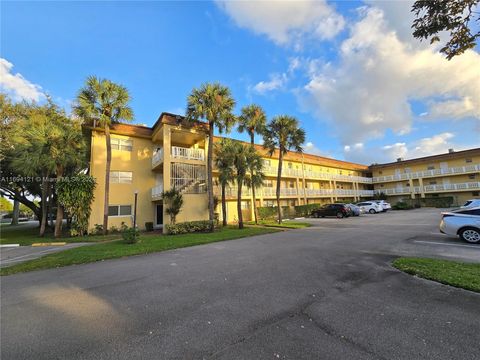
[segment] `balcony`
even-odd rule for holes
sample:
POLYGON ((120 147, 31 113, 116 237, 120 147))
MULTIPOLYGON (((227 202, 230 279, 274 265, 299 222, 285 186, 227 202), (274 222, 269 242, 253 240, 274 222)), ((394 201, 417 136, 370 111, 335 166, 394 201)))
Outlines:
POLYGON ((164 156, 163 155, 163 148, 159 148, 153 153, 152 162, 152 169, 156 168, 157 167, 161 164, 163 163, 164 156))
MULTIPOLYGON (((237 198, 238 191, 238 187, 236 186, 227 186, 225 190, 226 199, 227 198, 237 198)), ((245 196, 247 197, 252 195, 251 189, 250 189, 243 185, 242 190, 242 197, 245 196)), ((215 186, 214 189, 214 194, 219 197, 221 196, 221 187, 219 186, 215 186)))
POLYGON ((480 166, 478 163, 477 165, 473 165, 458 167, 439 169, 428 170, 424 171, 407 173, 392 175, 376 177, 373 178, 373 183, 389 182, 394 181, 399 181, 411 179, 434 177, 449 175, 457 175, 473 173, 480 171, 480 166))
POLYGON ((175 146, 172 146, 171 151, 172 149, 172 158, 177 159, 191 160, 204 161, 205 159, 205 153, 204 149, 187 148, 175 146))
MULTIPOLYGON (((283 197, 294 196, 298 196, 298 192, 296 188, 280 188, 280 196, 283 197)), ((276 188, 265 187, 261 189, 261 190, 264 197, 276 197, 276 188)))
MULTIPOLYGON (((480 190, 480 182, 470 182, 468 183, 447 184, 431 185, 427 185, 423 187, 423 192, 428 193, 466 191, 475 191, 480 190)), ((385 189, 379 189, 373 190, 377 194, 383 193, 386 195, 401 195, 414 193, 419 195, 421 192, 421 187, 417 186, 412 188, 408 187, 387 188, 385 189)))
POLYGON ((151 190, 152 201, 159 200, 162 198, 163 189, 163 185, 160 185, 153 187, 151 190))

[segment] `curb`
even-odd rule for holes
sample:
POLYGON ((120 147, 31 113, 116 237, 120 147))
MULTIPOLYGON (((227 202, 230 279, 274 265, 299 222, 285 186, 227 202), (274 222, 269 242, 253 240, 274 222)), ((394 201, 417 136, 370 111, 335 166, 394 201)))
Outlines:
POLYGON ((63 246, 67 244, 66 242, 46 242, 42 243, 34 243, 30 246, 34 247, 49 246, 63 246))
POLYGON ((5 247, 18 247, 21 245, 17 244, 2 244, 1 246, 0 244, 0 248, 5 247))

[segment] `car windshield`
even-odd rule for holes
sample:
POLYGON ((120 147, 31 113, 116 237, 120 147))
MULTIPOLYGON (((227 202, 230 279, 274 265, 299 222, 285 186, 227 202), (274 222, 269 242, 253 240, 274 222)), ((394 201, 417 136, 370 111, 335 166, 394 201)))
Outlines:
POLYGON ((471 204, 473 201, 470 200, 466 202, 463 206, 467 206, 471 204))

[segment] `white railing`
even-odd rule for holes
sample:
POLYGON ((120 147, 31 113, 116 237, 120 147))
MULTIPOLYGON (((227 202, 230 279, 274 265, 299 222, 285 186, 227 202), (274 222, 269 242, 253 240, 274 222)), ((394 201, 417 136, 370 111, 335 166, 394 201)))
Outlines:
POLYGON ((172 157, 175 158, 179 159, 196 160, 204 161, 205 159, 205 152, 203 149, 187 148, 175 146, 172 146, 172 157))
POLYGON ((417 172, 413 172, 393 175, 381 176, 377 177, 373 177, 373 183, 397 181, 412 179, 431 177, 435 177, 445 175, 453 175, 471 173, 480 171, 480 164, 472 165, 460 167, 456 167, 440 169, 436 169, 417 172))
MULTIPOLYGON (((236 186, 227 186, 225 190, 225 194, 227 198, 237 198, 238 191, 238 187, 236 186)), ((245 196, 251 196, 252 194, 251 189, 247 188, 246 186, 242 186, 242 197, 245 196)), ((219 197, 221 196, 221 186, 214 186, 214 194, 219 197)))
POLYGON ((170 184, 171 188, 175 188, 184 193, 204 193, 206 190, 206 183, 205 185, 206 175, 205 166, 198 164, 191 164, 172 162, 170 172, 170 184))
MULTIPOLYGON (((425 185, 422 190, 426 193, 437 192, 460 191, 476 190, 480 190, 480 182, 471 182, 467 183, 446 184, 430 185, 425 185)), ((379 189, 373 190, 377 194, 383 193, 386 195, 408 194, 413 193, 417 194, 421 193, 421 187, 417 186, 412 188, 410 187, 403 187, 391 188, 379 189)))
POLYGON ((157 200, 161 199, 162 194, 163 190, 163 186, 162 185, 158 185, 154 187, 153 187, 151 191, 152 200, 157 200))
MULTIPOLYGON (((280 196, 297 196, 298 192, 296 188, 280 188, 280 196)), ((276 195, 276 188, 272 187, 273 188, 265 187, 261 189, 261 190, 264 197, 275 197, 276 195)))
MULTIPOLYGON (((306 170, 304 172, 300 169, 293 169, 287 167, 282 169, 282 176, 289 177, 294 177, 303 178, 304 175, 306 179, 336 180, 350 182, 368 183, 372 183, 372 178, 357 176, 346 175, 329 173, 312 171, 306 170)), ((264 166, 263 170, 265 174, 272 175, 277 175, 278 168, 273 166, 264 166)))
POLYGON ((152 162, 152 168, 153 168, 157 166, 163 162, 163 148, 160 148, 153 153, 152 162))

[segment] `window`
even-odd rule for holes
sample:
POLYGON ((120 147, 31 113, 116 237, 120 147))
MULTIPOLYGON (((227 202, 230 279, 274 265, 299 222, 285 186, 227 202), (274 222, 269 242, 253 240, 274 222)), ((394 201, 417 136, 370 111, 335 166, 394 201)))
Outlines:
POLYGON ((476 177, 476 175, 475 174, 471 174, 467 177, 469 177, 469 179, 475 179, 476 177))
POLYGON ((472 215, 480 215, 480 209, 473 209, 469 210, 466 210, 455 212, 459 214, 472 215))
POLYGON ((292 188, 296 187, 295 186, 294 182, 292 181, 289 182, 289 187, 292 188))
POLYGON ((110 205, 108 208, 108 216, 131 216, 132 214, 132 206, 130 205, 110 205))
POLYGON ((433 165, 428 165, 427 168, 427 170, 434 170, 435 168, 435 166, 433 165))
POLYGON ((264 166, 269 166, 267 167, 271 166, 271 160, 264 159, 263 162, 264 166))
POLYGON ((435 181, 431 181, 430 180, 429 185, 435 185, 438 183, 435 181))
POLYGON ((478 191, 474 191, 473 193, 472 191, 472 196, 480 196, 480 192, 478 191))
POLYGON ((472 158, 466 158, 465 161, 467 163, 472 163, 472 158))
POLYGON ((130 151, 132 151, 133 146, 133 142, 132 140, 128 140, 117 138, 111 138, 111 146, 113 150, 130 151))
POLYGON ((292 169, 292 163, 289 162, 288 165, 288 169, 292 169))
POLYGON ((250 209, 250 205, 248 201, 242 201, 241 204, 241 208, 244 210, 248 210, 250 209))
POLYGON ((133 174, 132 172, 116 171, 111 171, 110 174, 110 183, 132 183, 133 174))
POLYGON ((264 187, 273 188, 273 181, 271 180, 265 180, 264 183, 263 187, 264 185, 264 187))
POLYGON ((274 201, 272 200, 265 200, 264 202, 264 206, 267 207, 272 207, 276 206, 274 201))

